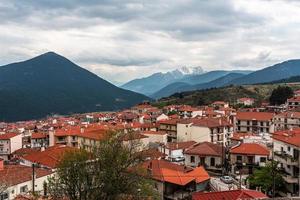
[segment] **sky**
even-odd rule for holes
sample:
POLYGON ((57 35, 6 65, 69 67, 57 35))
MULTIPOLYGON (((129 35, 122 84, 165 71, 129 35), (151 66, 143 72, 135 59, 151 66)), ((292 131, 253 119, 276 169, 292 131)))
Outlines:
POLYGON ((0 65, 25 60, 49 51, 53 51, 66 57, 81 66, 109 81, 118 84, 123 83, 135 78, 144 77, 156 72, 166 72, 183 66, 192 67, 200 66, 207 71, 225 69, 260 69, 285 60, 300 58, 300 1, 294 0, 146 0, 91 0, 87 1, 79 0, 0 0, 0 65))

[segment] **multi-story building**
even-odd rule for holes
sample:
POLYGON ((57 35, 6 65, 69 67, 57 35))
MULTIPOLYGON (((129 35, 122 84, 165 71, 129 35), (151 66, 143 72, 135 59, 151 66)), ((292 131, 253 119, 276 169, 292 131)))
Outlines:
POLYGON ((32 167, 15 164, 4 164, 3 160, 0 159, 0 184, 4 184, 5 187, 1 188, 4 191, 0 191, 0 200, 11 200, 15 199, 19 195, 24 195, 28 194, 33 191, 33 187, 35 192, 37 194, 43 195, 44 191, 44 183, 46 182, 53 172, 50 170, 39 168, 35 168, 35 175, 34 186, 33 185, 32 176, 32 167))
POLYGON ((273 133, 274 131, 274 125, 272 121, 274 114, 275 113, 263 112, 237 112, 235 123, 235 131, 238 132, 243 132, 262 133, 273 133))
POLYGON ((288 110, 299 110, 300 108, 300 96, 294 96, 294 97, 287 99, 287 104, 286 102, 288 110))
POLYGON ((255 100, 253 98, 243 97, 245 98, 241 98, 237 99, 237 104, 240 104, 246 106, 252 106, 254 104, 255 100))
POLYGON ((159 124, 159 130, 162 131, 166 132, 168 135, 168 142, 178 141, 177 140, 177 122, 180 120, 176 119, 171 119, 169 120, 160 121, 159 124))
POLYGON ((300 112, 287 111, 287 112, 280 113, 276 115, 273 117, 273 121, 275 128, 275 130, 282 130, 294 128, 300 127, 300 112))
POLYGON ((278 131, 273 134, 273 138, 274 146, 273 144, 274 152, 274 160, 277 160, 280 164, 284 172, 284 178, 286 187, 291 194, 297 196, 295 195, 300 195, 300 191, 299 187, 300 179, 299 171, 300 167, 300 128, 292 130, 288 130, 278 131))
POLYGON ((230 151, 230 162, 232 170, 231 171, 235 174, 238 170, 240 173, 247 174, 252 174, 253 172, 253 168, 256 166, 265 166, 270 154, 270 152, 266 147, 259 144, 253 143, 242 143, 237 146, 233 147, 230 151))
POLYGON ((22 136, 21 134, 13 133, 6 133, 0 135, 0 158, 1 158, 5 160, 9 160, 11 157, 13 152, 17 150, 22 148, 22 136))
POLYGON ((49 145, 49 135, 45 133, 37 132, 33 132, 31 135, 31 146, 32 148, 41 147, 48 147, 49 145))
POLYGON ((224 163, 223 161, 225 157, 225 149, 222 145, 215 144, 208 142, 204 142, 202 143, 198 143, 193 145, 185 150, 184 153, 185 161, 185 165, 193 167, 203 166, 205 169, 210 170, 217 171, 221 171, 224 163))
POLYGON ((201 119, 188 119, 179 121, 177 125, 177 140, 180 141, 186 141, 207 142, 216 143, 225 145, 225 144, 229 142, 229 140, 228 140, 233 132, 233 126, 228 121, 221 118, 205 118, 201 119))

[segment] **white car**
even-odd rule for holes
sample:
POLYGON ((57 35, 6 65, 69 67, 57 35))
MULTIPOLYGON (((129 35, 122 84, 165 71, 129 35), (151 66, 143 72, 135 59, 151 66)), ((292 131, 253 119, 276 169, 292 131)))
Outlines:
POLYGON ((219 178, 221 179, 220 180, 225 183, 228 184, 232 184, 234 181, 232 177, 228 176, 223 176, 219 178))

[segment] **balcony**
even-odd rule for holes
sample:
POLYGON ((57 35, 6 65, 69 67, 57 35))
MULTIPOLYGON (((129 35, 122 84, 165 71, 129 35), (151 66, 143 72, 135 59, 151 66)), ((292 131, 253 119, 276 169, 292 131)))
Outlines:
POLYGON ((298 176, 294 176, 286 173, 287 174, 283 174, 283 178, 285 182, 290 183, 298 183, 299 179, 299 177, 298 176))
POLYGON ((281 151, 276 151, 278 152, 274 152, 274 159, 280 162, 281 163, 283 163, 289 165, 298 165, 298 159, 286 153, 281 151))

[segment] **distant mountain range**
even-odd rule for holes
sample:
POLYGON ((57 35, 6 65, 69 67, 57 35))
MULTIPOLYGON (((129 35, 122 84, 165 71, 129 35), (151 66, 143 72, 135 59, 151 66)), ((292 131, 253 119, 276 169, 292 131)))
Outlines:
POLYGON ((203 73, 203 69, 200 67, 190 68, 186 67, 182 67, 173 71, 162 73, 161 72, 153 74, 150 76, 133 80, 128 82, 121 86, 121 88, 122 88, 140 93, 144 94, 149 96, 162 88, 179 80, 185 77, 189 77, 189 76, 201 74, 203 73))
MULTIPOLYGON (((188 85, 194 85, 209 82, 231 73, 237 73, 248 74, 252 72, 248 70, 239 70, 227 71, 221 70, 206 72, 204 72, 202 68, 198 67, 192 68, 183 67, 173 71, 165 73, 156 73, 144 78, 136 79, 128 82, 121 86, 122 88, 144 94, 151 97, 163 97, 160 95, 156 95, 162 93, 159 91, 166 91, 170 89, 177 92, 176 88, 181 88, 183 85, 183 83, 186 83, 184 87, 188 88, 188 85)), ((173 93, 168 92, 169 95, 173 93)), ((166 94, 162 96, 168 96, 166 94)))
MULTIPOLYGON (((248 71, 238 70, 226 71, 222 70, 212 71, 200 74, 194 74, 182 76, 180 79, 176 79, 168 84, 163 84, 159 86, 166 85, 163 87, 158 87, 152 86, 151 92, 153 94, 145 93, 144 94, 156 99, 169 96, 173 94, 178 92, 198 90, 231 85, 240 85, 261 83, 265 83, 279 80, 283 79, 287 79, 293 76, 300 76, 300 60, 290 60, 256 71, 248 71)), ((132 83, 135 83, 134 87, 143 87, 143 82, 136 82, 133 79, 132 83)), ((150 75, 148 78, 149 83, 153 82, 150 75)), ((154 81, 159 83, 159 79, 154 81)), ((142 93, 144 91, 139 91, 142 93)))
POLYGON ((53 52, 49 52, 26 61, 11 64, 0 67, 0 121, 15 121, 33 119, 44 117, 51 114, 65 114, 100 111, 106 111, 122 109, 129 107, 145 100, 150 100, 150 98, 137 93, 119 88, 115 86, 94 74, 82 68, 63 57, 53 52))

